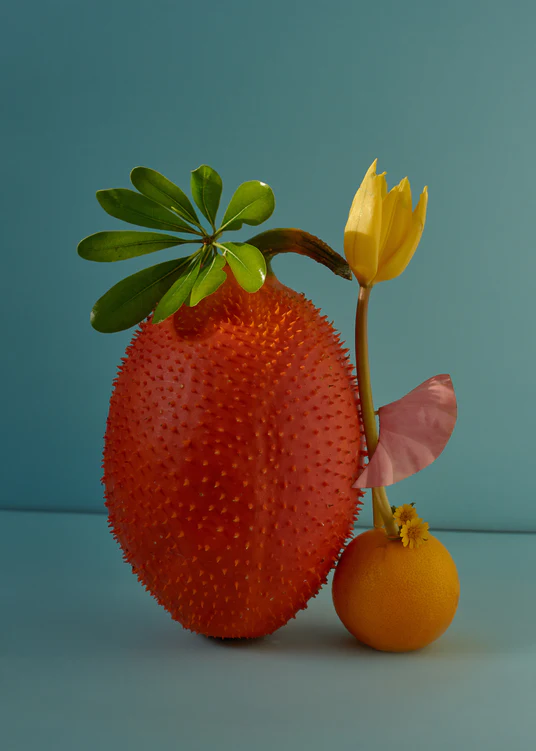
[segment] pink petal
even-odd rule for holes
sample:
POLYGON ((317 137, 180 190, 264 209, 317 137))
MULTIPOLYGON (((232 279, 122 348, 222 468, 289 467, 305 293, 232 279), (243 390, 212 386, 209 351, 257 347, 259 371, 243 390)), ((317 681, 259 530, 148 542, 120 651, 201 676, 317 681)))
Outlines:
POLYGON ((418 472, 430 464, 441 454, 452 434, 457 418, 457 406, 455 393, 450 375, 442 374, 429 379, 417 387, 402 398, 379 409, 380 432, 378 445, 369 463, 354 485, 353 488, 365 488, 389 486, 418 472))

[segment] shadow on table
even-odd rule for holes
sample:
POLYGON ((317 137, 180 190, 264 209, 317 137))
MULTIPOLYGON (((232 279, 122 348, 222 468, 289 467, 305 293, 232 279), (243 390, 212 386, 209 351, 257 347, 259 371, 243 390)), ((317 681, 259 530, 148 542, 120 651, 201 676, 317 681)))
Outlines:
MULTIPOLYGON (((380 659, 385 655, 360 643, 348 633, 335 614, 316 614, 310 611, 299 613, 296 619, 269 636, 255 639, 228 639, 208 638, 185 630, 158 606, 133 608, 129 617, 125 611, 127 604, 125 600, 119 613, 110 607, 88 621, 78 618, 71 624, 63 617, 63 637, 65 641, 98 643, 117 652, 154 653, 178 654, 186 650, 190 652, 211 647, 215 650, 244 650, 261 655, 290 653, 307 656, 358 656, 365 659, 380 659)), ((489 618, 490 612, 459 613, 449 630, 438 640, 423 650, 412 653, 414 659, 452 659, 482 655, 498 655, 535 650, 536 634, 528 620, 489 618)), ((404 659, 408 653, 387 653, 392 657, 404 659)))
MULTIPOLYGON (((257 639, 232 639, 224 640, 210 639, 216 648, 225 649, 248 650, 257 653, 291 653, 295 655, 302 654, 308 656, 358 656, 362 659, 382 659, 387 655, 391 658, 406 659, 409 654, 418 659, 454 659, 458 657, 498 654, 521 649, 522 645, 518 642, 512 643, 507 650, 500 640, 489 638, 484 642, 476 634, 453 629, 425 649, 411 653, 384 653, 371 648, 359 642, 338 623, 308 624, 302 623, 288 625, 269 636, 257 639)), ((530 642, 532 646, 535 641, 534 636, 530 642)))
POLYGON ((213 644, 221 649, 249 650, 259 653, 267 652, 274 653, 280 653, 291 652, 295 654, 319 655, 364 652, 370 652, 369 648, 359 643, 338 624, 316 624, 305 625, 290 624, 281 628, 276 632, 268 636, 254 639, 209 639, 213 644))
MULTIPOLYGON (((334 612, 307 610, 298 614, 297 618, 269 636, 256 639, 225 639, 209 638, 186 631, 154 602, 148 608, 147 597, 110 599, 98 610, 84 599, 63 600, 61 607, 39 609, 40 633, 46 635, 47 649, 73 650, 84 649, 125 654, 165 654, 171 656, 211 648, 215 650, 244 650, 260 655, 289 653, 307 656, 359 657, 365 659, 381 659, 386 653, 378 652, 358 642, 346 631, 334 612)), ((412 654, 414 659, 452 659, 482 655, 499 655, 534 650, 536 646, 536 634, 529 619, 516 619, 495 609, 475 607, 459 613, 450 629, 437 641, 425 649, 412 654)), ((21 636, 27 627, 35 628, 35 618, 31 619, 19 609, 14 609, 10 631, 21 636)), ((395 658, 404 659, 407 654, 394 654, 395 658)))

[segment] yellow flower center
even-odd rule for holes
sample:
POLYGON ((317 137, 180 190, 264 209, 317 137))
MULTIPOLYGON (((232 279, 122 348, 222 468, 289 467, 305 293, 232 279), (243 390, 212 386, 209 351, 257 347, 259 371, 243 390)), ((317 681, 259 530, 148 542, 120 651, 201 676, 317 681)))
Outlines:
POLYGON ((416 518, 409 521, 401 527, 400 534, 404 547, 408 547, 411 549, 418 547, 428 540, 428 523, 423 522, 421 518, 416 518))
POLYGON ((413 505, 409 504, 404 504, 398 507, 397 507, 394 513, 394 517, 398 524, 402 526, 418 516, 416 510, 413 505))

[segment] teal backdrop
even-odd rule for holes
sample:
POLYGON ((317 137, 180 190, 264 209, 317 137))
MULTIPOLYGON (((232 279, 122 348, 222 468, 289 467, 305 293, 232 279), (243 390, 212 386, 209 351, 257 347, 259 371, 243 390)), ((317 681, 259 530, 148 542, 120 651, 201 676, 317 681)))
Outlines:
MULTIPOLYGON (((297 226, 316 234, 342 252, 343 231, 352 198, 365 170, 376 156, 393 183, 408 174, 415 194, 427 183, 430 192, 429 217, 421 245, 404 276, 375 289, 371 305, 371 352, 374 393, 377 406, 398 398, 434 373, 451 373, 459 399, 459 421, 449 446, 434 466, 392 488, 392 502, 415 500, 434 527, 536 531, 533 477, 535 408, 534 388, 535 200, 534 3, 467 0, 354 2, 303 0, 204 2, 117 0, 18 0, 2 10, 2 236, 2 480, 1 507, 102 511, 101 450, 112 379, 132 332, 104 336, 90 329, 89 312, 95 299, 120 278, 148 264, 145 258, 118 264, 92 264, 77 258, 76 243, 90 233, 122 226, 102 212, 93 195, 98 188, 128 186, 129 171, 136 165, 150 166, 187 187, 191 170, 207 162, 223 175, 225 200, 242 180, 261 179, 273 187, 278 206, 266 227, 297 226)), ((315 300, 352 346, 356 287, 306 259, 285 256, 274 263, 279 279, 315 300)))

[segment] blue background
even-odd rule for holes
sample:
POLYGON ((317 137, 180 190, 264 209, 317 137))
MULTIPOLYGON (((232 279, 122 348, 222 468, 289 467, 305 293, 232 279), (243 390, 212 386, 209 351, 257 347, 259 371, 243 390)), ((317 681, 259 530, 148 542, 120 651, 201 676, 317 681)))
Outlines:
MULTIPOLYGON (((415 195, 428 183, 430 194, 428 223, 416 256, 402 277, 375 289, 371 311, 371 352, 376 405, 387 404, 435 373, 451 372, 459 398, 459 421, 450 445, 433 467, 394 487, 392 501, 415 500, 434 527, 536 530, 532 477, 535 420, 533 314, 535 255, 533 246, 535 127, 533 32, 536 14, 533 2, 453 1, 320 2, 305 0, 175 2, 116 0, 17 2, 1 11, 1 51, 3 260, 2 456, 4 465, 0 504, 4 508, 104 510, 99 468, 111 380, 132 332, 105 336, 91 330, 88 315, 94 300, 120 278, 148 264, 144 259, 113 265, 84 263, 76 254, 76 243, 87 234, 122 226, 102 212, 93 195, 98 188, 128 186, 129 169, 139 164, 157 169, 185 187, 191 170, 206 162, 223 174, 226 199, 244 179, 263 179, 274 188, 278 206, 268 226, 298 226, 319 236, 340 251, 349 204, 364 172, 376 155, 392 183, 409 174, 415 195)), ((275 269, 281 281, 313 298, 351 343, 357 288, 307 260, 286 257, 276 260, 275 269)))

